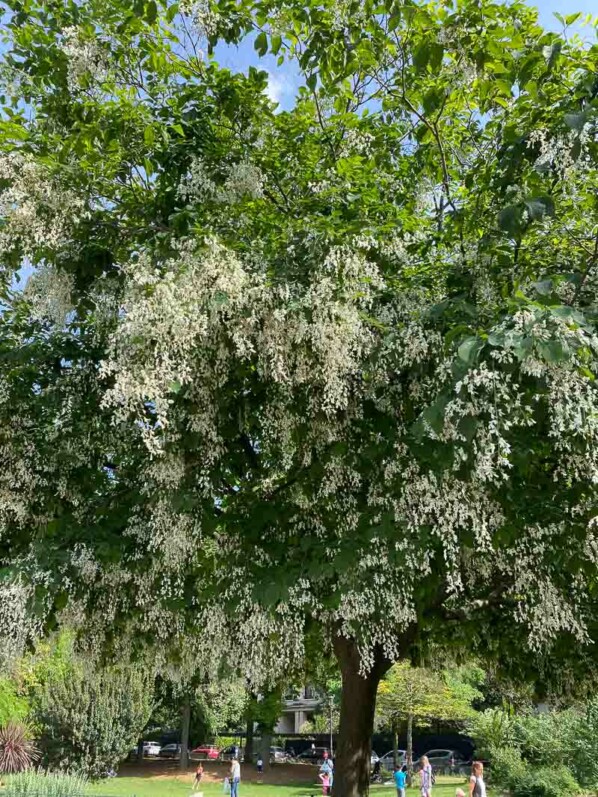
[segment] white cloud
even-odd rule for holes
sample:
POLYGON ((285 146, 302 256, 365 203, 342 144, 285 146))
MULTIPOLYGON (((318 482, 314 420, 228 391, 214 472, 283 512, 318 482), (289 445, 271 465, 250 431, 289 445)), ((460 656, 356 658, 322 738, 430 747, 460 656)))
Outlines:
POLYGON ((266 89, 266 93, 270 100, 282 106, 292 104, 292 100, 294 96, 294 86, 291 80, 282 74, 274 74, 268 71, 268 85, 266 89))

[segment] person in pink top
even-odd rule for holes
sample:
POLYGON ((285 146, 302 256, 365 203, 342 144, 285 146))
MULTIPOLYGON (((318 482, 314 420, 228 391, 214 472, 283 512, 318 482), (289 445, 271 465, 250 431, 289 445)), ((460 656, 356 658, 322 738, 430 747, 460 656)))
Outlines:
POLYGON ((329 795, 330 783, 330 775, 326 772, 322 772, 319 774, 322 784, 322 793, 323 797, 327 797, 329 795))

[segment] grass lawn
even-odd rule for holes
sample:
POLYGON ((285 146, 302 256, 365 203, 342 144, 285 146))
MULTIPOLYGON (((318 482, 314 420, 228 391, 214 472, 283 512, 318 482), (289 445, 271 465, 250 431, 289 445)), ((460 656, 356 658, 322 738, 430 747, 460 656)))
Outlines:
MULTIPOLYGON (((90 790, 91 794, 106 797, 190 797, 194 792, 190 780, 174 777, 164 778, 121 777, 95 784, 90 790)), ((320 797, 321 791, 316 784, 298 783, 285 785, 281 783, 271 784, 241 781, 239 797, 312 797, 320 797)), ((464 779, 439 777, 433 791, 433 797, 454 797, 456 788, 464 785, 464 779)), ((223 784, 218 782, 207 782, 201 784, 199 791, 203 792, 204 797, 224 797, 223 784)), ((395 789, 387 786, 373 785, 370 791, 371 796, 390 797, 396 794, 395 789)), ((407 789, 407 797, 419 797, 419 788, 407 789)))

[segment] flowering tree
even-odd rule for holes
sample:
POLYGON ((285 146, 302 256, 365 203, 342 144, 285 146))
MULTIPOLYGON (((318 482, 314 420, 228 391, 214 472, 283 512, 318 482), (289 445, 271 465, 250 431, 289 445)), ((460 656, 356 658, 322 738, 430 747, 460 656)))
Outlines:
POLYGON ((596 633, 597 352, 596 49, 541 29, 531 8, 482 0, 445 3, 249 0, 173 4, 155 0, 93 0, 87 3, 9 0, 4 21, 1 188, 0 445, 0 626, 7 636, 3 654, 58 623, 84 628, 90 647, 154 647, 159 665, 191 668, 197 650, 225 658, 258 688, 301 666, 306 633, 317 631, 338 657, 343 681, 336 787, 346 797, 367 793, 369 749, 378 681, 392 663, 427 643, 450 638, 523 668, 590 657, 596 633), (291 112, 278 112, 266 95, 268 75, 253 68, 245 76, 220 69, 199 47, 255 35, 256 50, 296 64, 305 83, 291 112), (24 265, 31 274, 24 291, 13 286, 24 265))

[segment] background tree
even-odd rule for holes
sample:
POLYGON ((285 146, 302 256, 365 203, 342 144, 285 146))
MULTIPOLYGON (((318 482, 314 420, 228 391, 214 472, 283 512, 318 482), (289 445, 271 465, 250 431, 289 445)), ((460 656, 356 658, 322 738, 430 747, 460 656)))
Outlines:
MULTIPOLYGON (((409 662, 403 662, 392 667, 379 684, 376 709, 379 723, 393 732, 394 765, 398 763, 397 755, 398 735, 401 724, 406 725, 407 739, 407 749, 406 754, 408 770, 411 774, 413 767, 413 725, 429 725, 432 721, 463 722, 470 718, 475 712, 472 704, 482 696, 478 688, 471 683, 471 671, 466 674, 466 679, 458 670, 439 672, 422 667, 413 667, 409 662)), ((484 673, 478 672, 478 685, 484 673)))
POLYGON ((596 292, 596 49, 539 28, 535 13, 521 2, 403 3, 267 0, 188 5, 114 0, 23 4, 14 0, 4 15, 0 252, 3 277, 0 364, 0 539, 2 628, 11 651, 59 624, 77 623, 89 646, 123 658, 153 645, 158 666, 200 627, 203 645, 264 693, 302 666, 306 637, 316 628, 338 660, 343 682, 336 788, 348 797, 368 791, 370 742, 378 682, 394 661, 448 640, 495 659, 517 676, 548 680, 558 667, 570 672, 595 666, 596 598, 595 486, 598 470, 596 292), (303 81, 294 109, 279 114, 265 95, 268 75, 255 69, 238 76, 199 58, 200 39, 236 41, 254 35, 257 52, 295 58, 303 81), (25 263, 32 273, 24 292, 12 288, 25 263))

